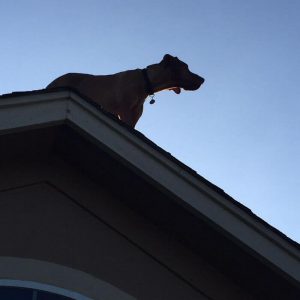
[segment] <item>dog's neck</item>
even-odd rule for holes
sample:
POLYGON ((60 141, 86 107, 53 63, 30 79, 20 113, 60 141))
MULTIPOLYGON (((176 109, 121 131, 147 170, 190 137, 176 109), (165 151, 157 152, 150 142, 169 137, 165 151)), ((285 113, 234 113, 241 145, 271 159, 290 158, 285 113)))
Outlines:
POLYGON ((148 65, 145 69, 142 70, 144 78, 146 92, 150 95, 151 95, 157 92, 168 89, 178 86, 178 82, 177 84, 171 77, 170 71, 164 68, 159 64, 148 65))
POLYGON ((143 79, 144 77, 145 90, 148 95, 153 95, 155 92, 153 88, 152 84, 149 78, 147 68, 143 69, 142 68, 143 79))

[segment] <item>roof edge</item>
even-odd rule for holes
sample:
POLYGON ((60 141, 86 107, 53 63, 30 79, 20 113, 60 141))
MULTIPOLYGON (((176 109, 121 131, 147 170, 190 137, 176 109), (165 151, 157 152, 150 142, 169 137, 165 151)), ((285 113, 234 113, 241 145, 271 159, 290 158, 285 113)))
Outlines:
POLYGON ((56 90, 45 90, 29 92, 16 93, 0 96, 0 130, 10 130, 30 126, 39 126, 55 122, 72 122, 95 139, 106 146, 119 156, 125 158, 132 166, 163 187, 178 198, 184 206, 200 216, 204 217, 226 232, 234 239, 250 249, 295 280, 300 282, 300 252, 298 244, 290 241, 274 231, 257 217, 250 210, 245 209, 223 191, 207 181, 195 172, 187 171, 181 163, 158 150, 156 145, 150 142, 134 130, 129 128, 110 114, 105 112, 97 105, 79 95, 76 91, 68 89, 60 89, 56 90), (10 115, 9 119, 3 116, 10 115), (98 127, 100 121, 102 126, 98 127))

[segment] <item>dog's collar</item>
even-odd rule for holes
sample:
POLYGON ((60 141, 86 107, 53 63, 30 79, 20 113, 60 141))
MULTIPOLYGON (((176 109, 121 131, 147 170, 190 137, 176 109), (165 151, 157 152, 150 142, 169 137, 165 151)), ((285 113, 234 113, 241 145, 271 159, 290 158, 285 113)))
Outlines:
POLYGON ((154 95, 154 91, 151 83, 147 72, 147 68, 143 69, 142 68, 142 72, 146 86, 146 91, 148 95, 154 95))

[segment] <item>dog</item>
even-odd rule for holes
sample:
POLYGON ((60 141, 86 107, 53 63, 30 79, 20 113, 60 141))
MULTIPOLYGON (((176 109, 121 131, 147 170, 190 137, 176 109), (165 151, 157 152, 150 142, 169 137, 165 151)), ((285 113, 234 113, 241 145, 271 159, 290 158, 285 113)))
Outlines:
MULTIPOLYGON (((105 110, 113 114, 131 127, 134 128, 142 114, 143 110, 143 104, 148 96, 163 90, 172 90, 178 95, 181 91, 181 87, 185 90, 196 90, 205 82, 203 78, 189 71, 188 65, 177 58, 170 55, 166 54, 160 63, 147 66, 145 69, 130 70, 110 75, 95 75, 76 73, 69 73, 57 78, 46 87, 46 89, 61 87, 68 87, 78 91, 82 95, 87 97, 98 104, 105 110)), ((152 98, 151 104, 155 101, 152 98)))

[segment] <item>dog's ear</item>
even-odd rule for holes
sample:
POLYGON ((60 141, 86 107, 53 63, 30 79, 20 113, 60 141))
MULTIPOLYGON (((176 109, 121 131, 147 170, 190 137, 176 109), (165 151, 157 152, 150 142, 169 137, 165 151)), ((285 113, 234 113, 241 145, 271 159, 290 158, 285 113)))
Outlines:
POLYGON ((167 67, 174 58, 174 57, 169 54, 165 54, 167 55, 164 55, 163 60, 161 62, 162 65, 166 67, 167 67))

